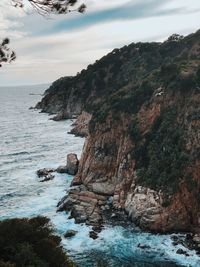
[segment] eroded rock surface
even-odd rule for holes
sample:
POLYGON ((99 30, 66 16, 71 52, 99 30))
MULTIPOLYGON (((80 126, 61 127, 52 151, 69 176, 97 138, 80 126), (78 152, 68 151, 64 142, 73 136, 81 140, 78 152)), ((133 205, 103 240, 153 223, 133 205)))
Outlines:
POLYGON ((76 135, 74 136, 87 137, 89 133, 88 128, 89 123, 91 119, 92 115, 84 111, 78 116, 78 117, 76 121, 72 124, 73 128, 70 132, 70 133, 76 135))
POLYGON ((107 197, 105 196, 99 195, 87 190, 86 186, 81 185, 83 186, 78 186, 75 188, 70 189, 66 198, 65 198, 60 202, 58 207, 58 211, 71 211, 71 217, 73 217, 74 218, 76 223, 85 223, 93 226, 97 228, 101 227, 102 219, 101 206, 106 204, 107 197))
POLYGON ((78 169, 79 161, 76 154, 72 153, 70 154, 68 154, 67 157, 67 163, 66 167, 67 169, 67 173, 71 175, 75 175, 77 173, 78 169))
POLYGON ((78 170, 79 161, 76 154, 72 153, 71 153, 67 155, 67 161, 65 166, 60 166, 55 170, 59 173, 66 173, 70 175, 76 175, 76 174, 78 170))

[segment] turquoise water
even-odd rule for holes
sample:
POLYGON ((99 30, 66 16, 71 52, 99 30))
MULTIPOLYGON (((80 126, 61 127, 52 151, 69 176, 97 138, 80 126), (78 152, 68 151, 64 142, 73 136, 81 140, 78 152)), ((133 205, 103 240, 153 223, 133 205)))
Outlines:
POLYGON ((200 266, 200 258, 196 255, 194 251, 189 251, 189 257, 176 254, 176 250, 182 246, 174 247, 170 235, 154 235, 147 233, 140 232, 138 229, 131 227, 124 228, 119 226, 112 227, 107 225, 101 233, 96 241, 90 239, 88 235, 90 228, 83 225, 79 225, 75 224, 73 219, 69 220, 66 213, 56 213, 56 206, 59 200, 64 196, 66 191, 69 187, 72 177, 64 174, 55 174, 55 179, 45 183, 40 183, 36 175, 36 171, 40 168, 49 167, 55 167, 65 164, 67 153, 74 152, 80 156, 84 141, 84 139, 75 137, 66 133, 70 130, 72 121, 66 121, 56 122, 49 120, 49 116, 34 110, 29 110, 29 106, 34 106, 41 97, 41 93, 46 89, 40 86, 35 87, 0 88, 0 219, 19 217, 30 217, 38 215, 44 215, 50 218, 55 228, 55 231, 63 237, 66 230, 71 229, 77 230, 78 234, 73 238, 69 240, 63 238, 63 246, 78 263, 81 267, 97 266, 97 264, 102 264, 100 266, 144 267, 169 266, 190 266, 195 267, 200 266), (139 242, 150 247, 147 249, 142 249, 138 247, 139 242))

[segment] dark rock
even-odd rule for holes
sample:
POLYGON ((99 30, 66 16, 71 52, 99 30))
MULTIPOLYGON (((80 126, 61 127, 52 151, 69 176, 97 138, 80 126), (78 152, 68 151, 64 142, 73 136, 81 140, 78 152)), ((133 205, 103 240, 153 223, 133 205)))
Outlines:
POLYGON ((67 167, 67 173, 71 175, 76 175, 76 174, 78 170, 78 168, 79 162, 76 154, 72 153, 70 154, 68 154, 67 157, 67 164, 66 169, 67 167))
POLYGON ((67 166, 59 166, 56 170, 56 172, 61 173, 67 173, 67 166))
POLYGON ((138 246, 139 248, 144 249, 150 249, 150 246, 143 244, 139 243, 138 246))
POLYGON ((94 232, 100 233, 102 230, 102 226, 100 225, 96 225, 98 226, 93 226, 92 229, 94 232))
POLYGON ((51 174, 46 175, 48 176, 45 176, 45 178, 39 182, 44 182, 48 181, 53 180, 55 176, 51 174))
POLYGON ((172 242, 173 246, 175 246, 179 245, 179 242, 178 241, 174 241, 172 242))
POLYGON ((44 169, 39 169, 37 172, 38 177, 47 176, 51 173, 55 171, 55 169, 51 168, 42 168, 44 169))
POLYGON ((76 235, 78 232, 74 230, 67 230, 65 234, 64 235, 65 238, 70 238, 76 235))
POLYGON ((178 254, 182 255, 186 255, 188 253, 182 249, 179 248, 176 252, 178 254))
POLYGON ((58 208, 61 204, 62 205, 63 202, 67 199, 68 195, 66 195, 58 202, 57 206, 58 208))
POLYGON ((98 234, 94 231, 90 231, 89 234, 90 238, 94 239, 94 240, 98 238, 98 234))

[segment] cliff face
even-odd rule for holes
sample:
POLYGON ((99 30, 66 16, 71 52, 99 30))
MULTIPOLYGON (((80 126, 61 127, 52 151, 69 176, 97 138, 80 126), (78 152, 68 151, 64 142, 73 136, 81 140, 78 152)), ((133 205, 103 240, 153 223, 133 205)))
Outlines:
MULTIPOLYGON (((131 220, 144 229, 163 232, 174 231, 188 231, 200 226, 200 108, 200 31, 184 38, 175 35, 171 37, 165 43, 141 44, 134 44, 114 51, 73 79, 73 87, 68 87, 64 90, 58 90, 46 95, 39 105, 44 105, 48 98, 48 108, 53 106, 52 93, 57 98, 62 95, 62 107, 59 111, 65 110, 68 106, 64 101, 71 101, 69 97, 63 98, 64 91, 70 92, 70 98, 74 91, 75 85, 80 86, 79 90, 85 88, 84 95, 79 94, 77 104, 81 102, 80 113, 83 109, 93 115, 88 117, 89 131, 80 162, 78 173, 71 184, 77 187, 69 192, 69 196, 63 202, 60 209, 71 210, 71 215, 76 218, 78 222, 85 222, 97 227, 103 221, 103 211, 110 205, 111 209, 125 211, 131 220), (85 83, 84 77, 88 83, 91 78, 92 84, 85 83), (98 82, 101 76, 104 84, 98 82)), ((72 114, 76 113, 71 110, 72 114)))
MULTIPOLYGON (((166 136, 168 130, 171 135, 166 142, 159 145, 160 152, 156 150, 157 155, 161 159, 155 159, 154 165, 146 158, 144 162, 135 154, 138 149, 138 145, 133 142, 129 129, 132 118, 129 115, 122 113, 116 121, 113 116, 109 116, 104 123, 96 123, 94 128, 86 141, 80 164, 78 175, 74 179, 73 184, 83 184, 88 190, 98 195, 113 196, 112 206, 117 209, 122 209, 126 211, 131 220, 143 228, 155 231, 167 232, 170 231, 187 231, 199 226, 200 220, 200 204, 199 200, 200 184, 200 163, 197 154, 200 148, 200 121, 189 117, 194 113, 193 107, 200 103, 200 92, 196 92, 190 96, 169 96, 167 92, 163 92, 162 96, 153 95, 149 102, 148 107, 142 106, 140 110, 136 115, 141 137, 139 149, 144 145, 151 148, 157 140, 157 133, 160 129, 156 129, 155 135, 151 141, 151 144, 147 144, 147 136, 162 117, 163 123, 167 123, 166 115, 160 115, 166 110, 173 110, 176 105, 177 111, 174 125, 169 126, 175 134, 175 139, 169 129, 166 129, 166 136), (181 138, 178 133, 175 133, 180 125, 184 130, 184 144, 182 148, 176 147, 181 138), (144 168, 147 168, 149 177, 138 177, 139 172, 144 168), (160 166, 164 169, 164 173, 160 166)), ((155 157, 154 152, 150 150, 150 156, 155 157)), ((161 122, 159 128, 163 127, 161 122)))

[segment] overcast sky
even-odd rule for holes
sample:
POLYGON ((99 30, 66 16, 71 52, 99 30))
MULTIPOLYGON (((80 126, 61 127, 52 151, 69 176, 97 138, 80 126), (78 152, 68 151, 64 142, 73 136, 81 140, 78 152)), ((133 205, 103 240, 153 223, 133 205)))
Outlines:
POLYGON ((0 85, 13 85, 28 84, 49 83, 62 76, 74 75, 89 64, 100 58, 115 48, 134 42, 143 41, 160 41, 165 40, 170 34, 177 33, 185 35, 200 29, 200 0, 95 0, 83 0, 87 6, 87 12, 84 14, 73 13, 63 16, 57 16, 50 19, 46 19, 30 11, 20 11, 10 6, 10 0, 0 0, 0 40, 4 37, 9 37, 11 41, 11 47, 17 52, 17 60, 9 65, 5 65, 0 70, 0 85))

